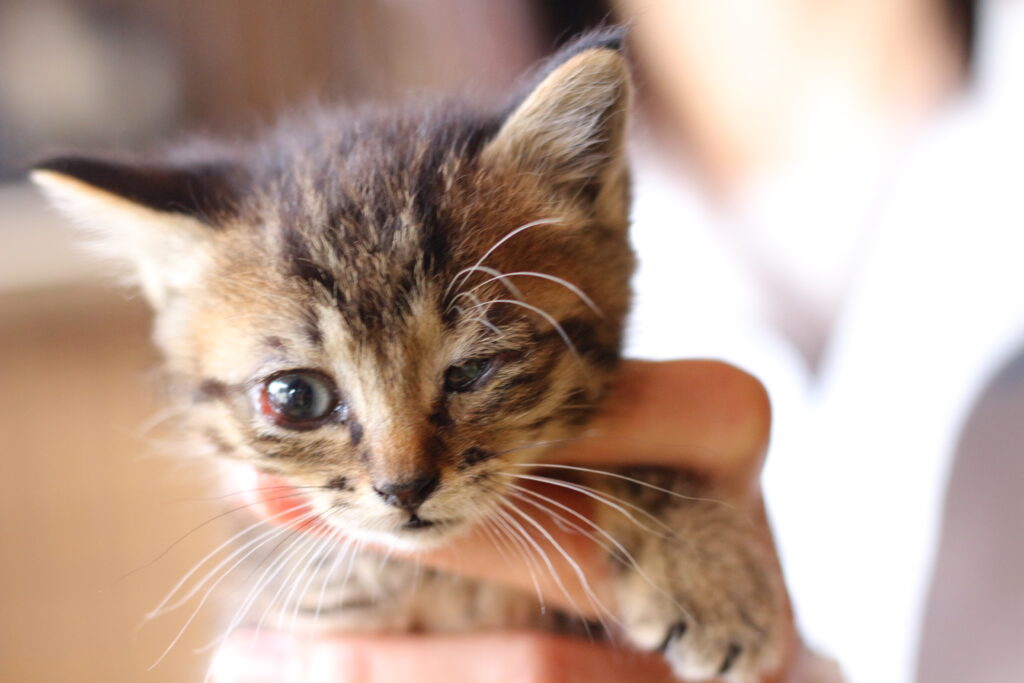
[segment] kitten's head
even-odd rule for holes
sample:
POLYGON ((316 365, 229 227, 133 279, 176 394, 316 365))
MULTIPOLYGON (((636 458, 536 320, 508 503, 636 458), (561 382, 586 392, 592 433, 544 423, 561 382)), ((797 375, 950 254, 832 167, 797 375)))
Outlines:
POLYGON ((240 148, 182 150, 159 161, 139 164, 64 157, 39 165, 32 176, 62 208, 97 234, 99 246, 123 258, 157 312, 156 335, 174 378, 187 389, 194 431, 221 454, 278 475, 301 488, 326 520, 350 534, 373 536, 412 546, 437 542, 480 519, 497 505, 518 464, 536 458, 549 443, 578 432, 602 395, 618 357, 633 260, 627 241, 628 181, 623 146, 630 85, 628 71, 615 38, 591 35, 556 58, 529 93, 503 114, 477 114, 448 106, 384 116, 324 112, 282 125, 262 140, 240 148))

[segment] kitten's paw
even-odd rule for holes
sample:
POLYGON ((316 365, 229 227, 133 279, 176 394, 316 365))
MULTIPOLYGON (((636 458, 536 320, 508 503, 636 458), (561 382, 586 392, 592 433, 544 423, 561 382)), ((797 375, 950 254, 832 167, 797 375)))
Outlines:
POLYGON ((627 626, 627 636, 638 647, 662 652, 677 677, 692 682, 720 679, 736 683, 751 683, 776 670, 780 662, 779 636, 773 632, 767 632, 751 623, 738 623, 730 619, 718 621, 703 620, 682 616, 677 612, 673 615, 677 620, 670 623, 666 620, 667 612, 658 618, 637 619, 627 626))
POLYGON ((751 683, 779 669, 788 630, 788 619, 781 579, 770 556, 761 557, 757 550, 739 545, 716 545, 711 552, 670 554, 663 548, 647 556, 643 572, 631 569, 620 575, 619 590, 620 614, 627 638, 642 649, 661 650, 677 676, 686 681, 724 680, 733 683, 751 683))
POLYGON ((678 677, 688 681, 701 681, 721 677, 731 681, 753 681, 762 670, 771 670, 759 665, 757 658, 758 645, 755 639, 744 639, 736 633, 714 633, 715 629, 710 629, 699 626, 692 626, 686 621, 680 621, 671 626, 660 649, 678 677))

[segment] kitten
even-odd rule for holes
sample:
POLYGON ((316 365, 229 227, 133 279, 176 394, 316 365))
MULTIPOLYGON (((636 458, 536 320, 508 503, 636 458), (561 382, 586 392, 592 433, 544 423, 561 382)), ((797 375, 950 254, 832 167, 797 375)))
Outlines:
MULTIPOLYGON (((140 163, 64 156, 39 165, 31 175, 62 209, 96 233, 99 244, 126 262, 156 312, 155 336, 173 380, 189 396, 189 428, 222 456, 280 476, 303 492, 315 511, 347 537, 407 548, 437 545, 486 520, 520 538, 531 528, 523 505, 502 507, 509 499, 558 513, 540 497, 525 497, 510 486, 555 443, 579 435, 616 371, 634 261, 628 242, 629 181, 624 146, 631 84, 619 34, 597 33, 582 38, 552 58, 525 96, 497 114, 449 104, 387 113, 322 112, 290 121, 247 146, 186 148, 140 163)), ((747 520, 731 507, 693 498, 715 496, 699 478, 662 469, 634 467, 611 476, 577 471, 576 483, 604 498, 595 520, 608 539, 617 595, 612 627, 639 648, 662 649, 676 673, 690 680, 750 681, 780 665, 786 608, 774 562, 747 520)), ((506 626, 568 627, 569 620, 542 611, 532 596, 494 585, 453 578, 400 561, 308 541, 309 552, 264 558, 282 583, 306 588, 283 602, 342 629, 446 630, 506 626)))

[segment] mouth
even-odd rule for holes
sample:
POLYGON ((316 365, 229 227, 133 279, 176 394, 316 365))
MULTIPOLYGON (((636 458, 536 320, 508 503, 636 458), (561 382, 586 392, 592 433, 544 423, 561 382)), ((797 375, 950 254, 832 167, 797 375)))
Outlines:
POLYGON ((414 514, 402 525, 402 530, 418 530, 431 528, 437 525, 437 522, 421 518, 414 514))
MULTIPOLYGON (((449 537, 451 533, 462 526, 463 518, 425 518, 413 513, 403 521, 385 523, 385 529, 374 531, 368 529, 362 530, 346 525, 335 529, 346 533, 364 537, 384 543, 411 543, 413 548, 422 548, 423 544, 434 545, 449 537)), ((260 514, 283 524, 297 520, 303 522, 302 529, 311 529, 321 526, 326 529, 335 527, 331 521, 317 519, 309 521, 311 509, 308 505, 295 506, 291 496, 279 494, 282 489, 290 490, 287 483, 277 476, 258 473, 255 485, 239 487, 260 492, 272 491, 273 495, 263 493, 255 494, 253 502, 260 514)))
POLYGON ((455 531, 463 526, 461 518, 434 518, 428 519, 412 513, 407 520, 396 530, 396 535, 409 537, 419 536, 425 539, 429 537, 436 540, 449 537, 455 531))
POLYGON ((400 527, 404 531, 420 531, 430 529, 434 529, 448 524, 447 520, 432 520, 422 518, 413 513, 406 522, 400 527))

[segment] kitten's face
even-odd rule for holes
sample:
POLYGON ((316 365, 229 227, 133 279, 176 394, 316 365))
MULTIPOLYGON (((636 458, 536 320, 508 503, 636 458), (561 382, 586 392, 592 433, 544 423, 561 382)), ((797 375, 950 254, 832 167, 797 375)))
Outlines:
POLYGON ((300 256, 281 254, 299 240, 315 243, 317 231, 295 236, 285 227, 288 246, 269 244, 265 252, 245 239, 246 230, 225 241, 194 295, 178 304, 189 309, 181 336, 173 341, 181 373, 192 378, 199 399, 192 414, 201 432, 224 454, 247 461, 310 489, 309 496, 338 527, 428 541, 456 531, 488 511, 510 479, 500 473, 543 450, 541 445, 574 432, 598 401, 617 354, 631 260, 621 231, 598 225, 571 206, 533 205, 524 200, 494 212, 487 201, 466 205, 464 196, 486 196, 486 191, 467 179, 467 187, 441 199, 439 217, 452 241, 445 258, 429 264, 421 248, 423 225, 410 216, 407 237, 376 255, 343 256, 329 247, 320 252, 309 243, 300 256), (472 267, 506 236, 476 271, 472 267))
MULTIPOLYGON (((338 122, 322 117, 282 131, 197 191, 195 173, 186 182, 199 206, 192 212, 159 206, 130 183, 99 184, 96 173, 70 172, 67 160, 44 167, 39 179, 65 202, 102 195, 115 194, 137 221, 161 219, 159 246, 133 244, 143 286, 158 310, 157 336, 177 380, 189 389, 194 430, 217 453, 279 475, 301 491, 325 520, 348 534, 414 547, 437 543, 477 522, 497 507, 519 463, 533 461, 553 442, 578 432, 600 398, 617 359, 633 261, 626 240, 627 185, 621 147, 628 82, 620 55, 603 45, 567 58, 505 119, 432 116, 338 122)), ((126 174, 125 168, 107 166, 103 178, 126 174)))

